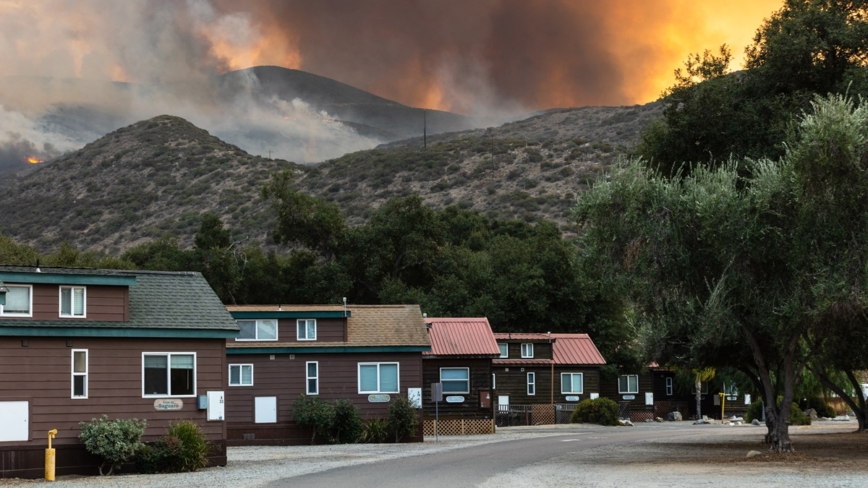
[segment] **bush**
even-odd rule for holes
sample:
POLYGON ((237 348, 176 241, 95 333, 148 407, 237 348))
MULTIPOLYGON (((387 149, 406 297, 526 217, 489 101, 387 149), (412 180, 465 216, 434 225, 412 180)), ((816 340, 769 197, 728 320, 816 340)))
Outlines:
POLYGON ((293 405, 293 419, 299 427, 303 428, 312 429, 311 445, 315 443, 315 439, 318 433, 328 435, 331 431, 334 420, 334 408, 329 404, 320 400, 318 396, 310 396, 300 395, 293 405))
POLYGON ((811 418, 805 414, 799 407, 797 403, 793 402, 791 406, 790 425, 811 425, 811 418))
POLYGON ((570 417, 570 423, 593 423, 608 426, 614 426, 619 425, 619 408, 617 403, 607 398, 599 398, 595 399, 588 399, 581 401, 570 417))
MULTIPOLYGON (((811 425, 811 418, 805 415, 797 403, 793 402, 791 406, 790 425, 811 425)), ((750 405, 744 417, 746 422, 751 422, 755 419, 762 421, 762 400, 757 400, 750 405)), ((778 402, 780 402, 782 398, 778 398, 778 402)))
POLYGON ((746 423, 751 423, 754 419, 762 421, 763 416, 762 412, 763 404, 762 400, 757 400, 751 404, 748 408, 744 418, 746 423))
POLYGON ((837 412, 820 397, 810 397, 800 406, 803 410, 814 409, 819 417, 824 417, 833 418, 837 416, 837 412))
POLYGON ((208 465, 207 455, 211 447, 197 424, 191 421, 180 421, 169 425, 167 434, 151 445, 143 445, 138 451, 135 458, 136 466, 139 472, 148 474, 162 472, 193 472, 208 465))
POLYGON ((389 424, 385 419, 370 419, 365 423, 358 441, 365 443, 381 443, 385 442, 388 436, 389 424))
POLYGON ((408 397, 399 397, 389 406, 388 422, 390 431, 395 437, 395 442, 400 442, 401 439, 415 434, 418 424, 418 417, 416 409, 410 403, 408 397))
POLYGON ((358 408, 351 402, 347 400, 337 400, 334 405, 333 409, 334 415, 330 437, 332 442, 341 444, 346 443, 354 443, 358 441, 364 426, 358 408))
POLYGON ((94 418, 90 423, 83 422, 79 423, 81 431, 79 438, 89 452, 103 458, 103 463, 99 466, 100 475, 110 475, 122 464, 131 459, 142 446, 141 439, 147 424, 146 420, 130 419, 116 419, 110 422, 106 414, 99 419, 94 418), (108 472, 103 471, 108 466, 108 472))

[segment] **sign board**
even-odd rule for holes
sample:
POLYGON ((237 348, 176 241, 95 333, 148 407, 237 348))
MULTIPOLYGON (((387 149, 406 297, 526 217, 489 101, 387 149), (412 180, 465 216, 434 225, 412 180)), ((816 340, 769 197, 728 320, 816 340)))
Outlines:
POLYGON ((407 392, 410 405, 414 408, 418 409, 422 408, 422 388, 408 388, 407 392))
POLYGON ((181 410, 183 407, 183 400, 179 399, 158 399, 154 401, 154 409, 158 411, 172 411, 181 410))
POLYGON ((465 401, 465 397, 463 396, 447 396, 446 398, 446 402, 449 403, 461 403, 465 401))
POLYGON ((737 400, 737 396, 727 396, 726 399, 728 401, 735 401, 737 400))
POLYGON ((746 405, 750 405, 751 403, 751 395, 747 394, 744 397, 744 404, 746 405))
POLYGON ((431 383, 431 401, 436 403, 443 401, 442 383, 437 383, 431 383))
POLYGON ((599 398, 599 393, 590 393, 590 398, 591 400, 595 400, 595 399, 599 398))
POLYGON ((565 399, 568 402, 575 402, 579 401, 580 396, 571 395, 570 396, 566 396, 565 399))
POLYGON ((390 401, 390 395, 386 394, 373 394, 368 396, 368 401, 372 403, 385 403, 390 401))
POLYGON ((635 399, 635 395, 623 395, 622 398, 624 400, 633 400, 635 399))
POLYGON ((653 394, 652 392, 649 392, 645 393, 645 405, 654 405, 653 394))

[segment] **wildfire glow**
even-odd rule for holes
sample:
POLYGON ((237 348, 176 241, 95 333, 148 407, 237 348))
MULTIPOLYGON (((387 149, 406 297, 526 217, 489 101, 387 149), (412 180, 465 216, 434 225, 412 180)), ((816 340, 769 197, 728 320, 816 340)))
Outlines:
POLYGON ((27 160, 28 163, 33 164, 37 164, 42 163, 45 161, 32 157, 28 157, 27 160))

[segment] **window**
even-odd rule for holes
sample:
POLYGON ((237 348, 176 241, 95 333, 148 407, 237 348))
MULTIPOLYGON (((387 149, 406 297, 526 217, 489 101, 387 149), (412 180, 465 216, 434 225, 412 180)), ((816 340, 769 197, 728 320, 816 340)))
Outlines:
POLYGON ((84 318, 86 315, 86 291, 85 287, 71 286, 60 286, 60 309, 59 313, 60 317, 75 317, 84 318))
POLYGON ((32 316, 32 286, 28 285, 11 285, 7 284, 8 291, 6 294, 6 301, 5 305, 0 305, 0 315, 7 316, 29 317, 32 316))
POLYGON ((527 373, 527 394, 530 395, 535 395, 535 373, 531 372, 532 373, 527 373))
POLYGON ((318 362, 312 361, 314 362, 306 362, 306 393, 309 395, 318 395, 318 362))
POLYGON ((440 368, 440 381, 442 384, 442 390, 444 394, 452 393, 465 394, 469 394, 470 392, 469 368, 440 368))
POLYGON ((87 380, 88 370, 88 350, 74 350, 72 352, 72 385, 71 398, 85 399, 88 398, 87 380))
POLYGON ((358 363, 359 391, 360 394, 391 393, 399 393, 399 367, 398 363, 358 363))
POLYGON ((499 343, 498 346, 500 350, 500 358, 508 358, 508 344, 499 343))
POLYGON ((238 320, 237 323, 241 330, 237 341, 252 340, 271 340, 276 341, 278 337, 277 330, 277 320, 238 320))
POLYGON ((491 387, 493 390, 496 389, 496 374, 492 374, 492 379, 491 377, 492 382, 492 386, 491 387))
POLYGON ((196 388, 195 382, 196 378, 195 366, 196 362, 196 353, 143 353, 143 397, 188 396, 195 396, 196 388))
POLYGON ((316 340, 316 319, 301 319, 297 321, 297 340, 302 341, 309 341, 316 340))
POLYGON ((619 377, 619 393, 638 393, 639 389, 638 384, 638 375, 623 375, 619 377))
POLYGON ((229 364, 229 386, 253 386, 253 364, 229 364))
POLYGON ((522 344, 521 345, 521 357, 524 358, 533 358, 533 344, 531 343, 524 343, 522 344))
POLYGON ((672 396, 673 394, 673 378, 668 376, 665 380, 665 384, 666 394, 668 396, 672 396))
POLYGON ((583 373, 561 373, 561 393, 566 394, 583 394, 583 373))

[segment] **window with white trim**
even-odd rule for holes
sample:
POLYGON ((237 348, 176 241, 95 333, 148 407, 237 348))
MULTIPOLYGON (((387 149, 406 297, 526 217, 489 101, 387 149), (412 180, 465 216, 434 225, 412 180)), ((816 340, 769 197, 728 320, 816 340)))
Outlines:
POLYGON ((143 397, 194 397, 196 393, 196 353, 143 353, 143 369, 142 373, 143 389, 143 397))
POLYGON ((491 386, 493 390, 496 389, 496 374, 492 373, 492 386, 491 386))
POLYGON ((229 386, 253 386, 253 364, 229 364, 229 386))
POLYGON ((561 394, 583 394, 583 373, 561 373, 561 394))
POLYGON ((532 343, 522 343, 521 346, 521 357, 524 358, 533 358, 534 354, 533 345, 532 343))
POLYGON ((60 286, 59 312, 59 316, 67 318, 82 318, 86 317, 86 288, 82 286, 60 286))
POLYGON ((527 395, 535 395, 535 374, 534 372, 531 372, 527 373, 527 395))
POLYGON ((499 343, 498 346, 500 350, 500 358, 508 358, 508 344, 504 343, 499 343))
POLYGON ((84 349, 72 349, 71 372, 71 398, 76 399, 88 399, 88 350, 84 349))
POLYGON ((444 394, 470 394, 470 389, 469 368, 440 368, 440 381, 442 385, 442 390, 444 394))
POLYGON ((358 363, 358 386, 360 394, 395 393, 399 393, 399 363, 358 363))
POLYGON ((11 285, 7 283, 8 292, 5 295, 5 305, 0 305, 0 316, 15 317, 32 317, 32 285, 11 285))
POLYGON ((316 340, 316 319, 298 319, 297 322, 297 340, 302 341, 311 341, 316 340))
POLYGON ((671 397, 674 393, 673 382, 673 378, 671 377, 666 377, 665 380, 665 385, 666 395, 671 397))
POLYGON ((278 338, 278 321, 273 319, 265 320, 238 320, 237 323, 240 329, 240 333, 236 341, 251 341, 255 340, 262 341, 276 341, 278 338))
POLYGON ((309 361, 311 362, 306 362, 306 395, 318 395, 319 386, 318 381, 318 362, 314 361, 309 361))
POLYGON ((624 394, 634 394, 639 392, 638 379, 638 375, 621 375, 619 378, 619 393, 624 394))

